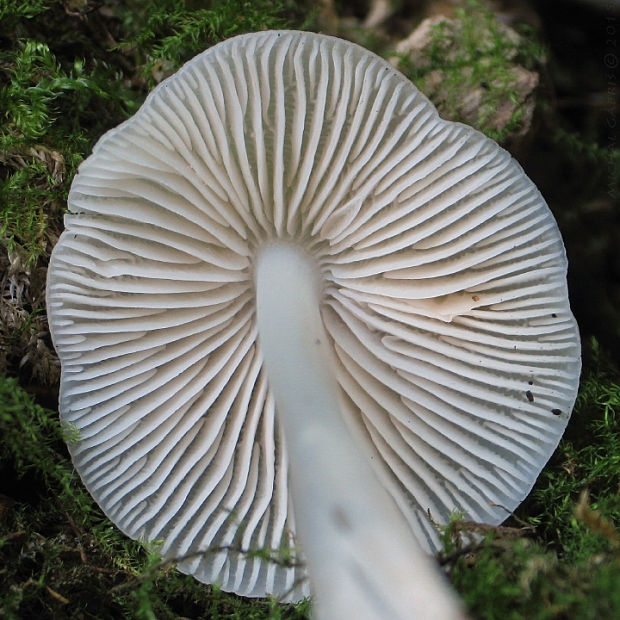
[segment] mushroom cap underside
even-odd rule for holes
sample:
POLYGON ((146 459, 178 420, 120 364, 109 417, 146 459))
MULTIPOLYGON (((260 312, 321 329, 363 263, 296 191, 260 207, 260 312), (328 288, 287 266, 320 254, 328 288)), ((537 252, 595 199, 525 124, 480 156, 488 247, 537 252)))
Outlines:
POLYGON ((251 597, 271 593, 293 601, 308 593, 303 566, 295 561, 271 561, 247 551, 263 550, 296 559, 294 513, 288 487, 288 457, 257 342, 253 264, 262 247, 278 240, 298 244, 314 258, 323 279, 321 314, 335 353, 343 416, 424 547, 432 551, 440 544, 435 527, 456 510, 473 520, 499 524, 526 495, 562 436, 575 399, 580 368, 579 336, 567 299, 565 252, 555 220, 536 188, 508 153, 474 129, 440 119, 431 103, 391 65, 355 44, 323 35, 286 31, 245 34, 210 48, 157 87, 133 117, 104 136, 80 168, 70 191, 66 228, 53 252, 48 275, 48 311, 53 340, 62 363, 60 410, 62 422, 79 432, 70 448, 77 471, 106 514, 130 537, 163 542, 159 552, 199 579, 251 597))

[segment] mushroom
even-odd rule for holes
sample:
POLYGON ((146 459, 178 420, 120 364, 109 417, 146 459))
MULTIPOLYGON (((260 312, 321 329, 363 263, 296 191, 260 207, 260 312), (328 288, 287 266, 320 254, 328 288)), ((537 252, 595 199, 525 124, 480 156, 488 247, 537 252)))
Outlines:
POLYGON ((309 593, 304 564, 307 560, 319 618, 458 618, 462 611, 428 554, 441 546, 435 523, 446 523, 454 510, 477 522, 499 523, 523 500, 560 439, 575 399, 580 366, 579 337, 567 300, 565 252, 557 226, 540 193, 509 154, 473 128, 441 120, 432 105, 408 80, 385 61, 355 44, 318 34, 282 31, 241 35, 206 50, 155 89, 135 116, 102 137, 73 180, 63 234, 52 254, 48 276, 48 313, 53 340, 62 364, 60 411, 63 424, 78 429, 70 448, 76 470, 105 513, 128 537, 161 542, 160 553, 200 580, 246 596, 273 595, 292 602, 309 593))

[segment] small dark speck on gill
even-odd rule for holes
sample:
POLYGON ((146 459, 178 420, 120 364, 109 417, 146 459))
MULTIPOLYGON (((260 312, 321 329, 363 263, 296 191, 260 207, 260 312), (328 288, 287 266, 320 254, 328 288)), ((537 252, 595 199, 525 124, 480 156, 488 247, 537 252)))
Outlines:
POLYGON ((535 401, 534 400, 534 397, 531 391, 527 390, 525 393, 528 401, 531 402, 535 401))

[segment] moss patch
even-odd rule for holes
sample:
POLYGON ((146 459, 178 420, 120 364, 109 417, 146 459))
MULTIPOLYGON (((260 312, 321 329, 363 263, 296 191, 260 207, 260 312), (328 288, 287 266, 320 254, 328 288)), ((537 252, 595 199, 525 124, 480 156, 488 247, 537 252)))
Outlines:
POLYGON ((505 25, 481 2, 469 0, 454 10, 454 16, 438 15, 427 19, 414 30, 410 36, 399 43, 399 67, 436 105, 442 117, 472 125, 496 140, 503 142, 508 136, 528 132, 534 108, 534 93, 539 80, 536 68, 540 66, 543 53, 531 31, 522 26, 519 32, 505 25))
POLYGON ((538 619, 567 618, 614 618, 620 616, 620 533, 616 524, 620 523, 620 389, 618 368, 600 350, 598 343, 593 339, 586 349, 586 370, 570 427, 552 460, 539 479, 531 495, 504 527, 490 528, 455 520, 446 530, 443 563, 475 618, 534 618, 538 619))

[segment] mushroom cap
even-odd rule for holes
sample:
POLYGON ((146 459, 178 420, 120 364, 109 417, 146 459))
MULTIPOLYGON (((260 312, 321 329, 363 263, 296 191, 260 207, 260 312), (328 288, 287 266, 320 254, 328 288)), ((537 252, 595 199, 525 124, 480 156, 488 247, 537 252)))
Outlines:
POLYGON ((312 33, 273 31, 238 36, 206 50, 157 87, 133 117, 105 135, 81 166, 71 188, 66 228, 52 254, 48 278, 48 315, 54 343, 62 363, 60 410, 62 422, 79 432, 70 449, 77 471, 102 509, 123 532, 135 539, 162 540, 161 555, 180 558, 178 569, 249 597, 269 593, 294 601, 309 592, 301 563, 269 561, 246 551, 268 549, 296 560, 295 522, 288 484, 288 457, 257 341, 253 264, 261 248, 277 240, 298 244, 315 259, 322 278, 321 314, 335 353, 343 416, 423 546, 432 551, 440 545, 434 523, 445 523, 454 510, 477 522, 499 523, 525 498, 562 435, 574 403, 580 368, 580 339, 567 297, 565 252, 555 220, 537 189, 507 152, 473 128, 440 119, 431 103, 402 75, 381 58, 350 42, 312 33))

